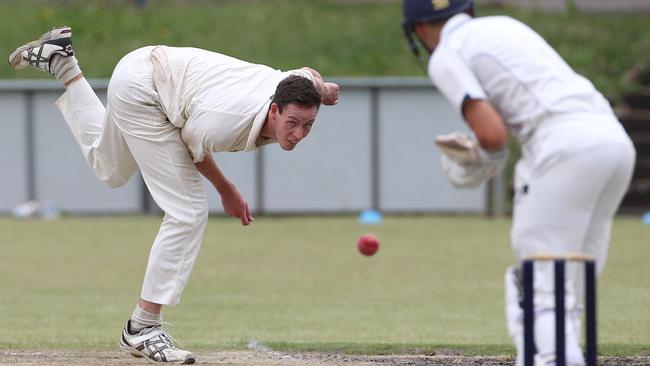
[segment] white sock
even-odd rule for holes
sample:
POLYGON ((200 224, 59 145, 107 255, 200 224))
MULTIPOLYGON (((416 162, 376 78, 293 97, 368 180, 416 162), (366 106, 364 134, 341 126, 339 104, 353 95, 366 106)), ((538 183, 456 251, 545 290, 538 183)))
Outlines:
POLYGON ((158 314, 151 313, 144 310, 138 304, 133 312, 131 317, 130 328, 130 332, 138 332, 146 328, 153 326, 160 325, 162 322, 162 314, 158 313, 158 314))
POLYGON ((54 55, 51 60, 51 67, 55 77, 63 83, 66 83, 75 77, 81 74, 82 72, 78 65, 77 59, 73 56, 69 56, 65 57, 58 55, 54 55))

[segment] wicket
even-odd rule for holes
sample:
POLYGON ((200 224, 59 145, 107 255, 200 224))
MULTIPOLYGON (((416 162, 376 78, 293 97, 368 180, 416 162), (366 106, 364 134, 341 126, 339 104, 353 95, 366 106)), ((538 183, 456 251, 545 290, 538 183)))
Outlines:
POLYGON ((534 291, 533 287, 534 279, 534 262, 554 262, 555 312, 555 322, 556 366, 566 366, 565 329, 565 262, 584 262, 585 274, 585 304, 586 366, 597 366, 596 306, 596 291, 595 258, 582 254, 568 254, 566 255, 536 255, 523 260, 523 293, 524 331, 524 366, 534 366, 535 345, 534 338, 534 291))

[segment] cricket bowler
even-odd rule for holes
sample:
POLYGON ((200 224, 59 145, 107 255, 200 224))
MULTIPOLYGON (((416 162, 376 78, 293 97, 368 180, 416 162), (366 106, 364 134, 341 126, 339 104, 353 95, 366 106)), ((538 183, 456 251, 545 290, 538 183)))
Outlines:
POLYGON ((139 169, 152 196, 165 215, 151 249, 139 301, 122 331, 120 346, 125 352, 157 362, 192 364, 196 358, 191 352, 179 348, 162 325, 162 306, 178 304, 198 254, 208 216, 208 204, 201 177, 207 178, 219 192, 225 212, 247 226, 254 220, 245 199, 219 168, 211 154, 215 152, 254 151, 269 143, 277 143, 288 152, 310 133, 321 104, 335 105, 340 97, 338 84, 324 82, 318 72, 308 67, 285 72, 202 49, 156 46, 139 48, 124 56, 115 68, 108 87, 107 103, 104 107, 84 77, 74 55, 71 27, 61 27, 46 33, 39 39, 19 47, 9 57, 9 64, 18 70, 30 66, 53 74, 65 87, 65 93, 56 102, 89 166, 99 179, 111 187, 121 187, 139 169))

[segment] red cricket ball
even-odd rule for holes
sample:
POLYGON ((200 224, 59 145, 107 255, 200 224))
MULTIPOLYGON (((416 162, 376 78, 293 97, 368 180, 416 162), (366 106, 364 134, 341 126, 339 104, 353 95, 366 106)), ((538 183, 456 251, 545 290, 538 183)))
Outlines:
POLYGON ((360 236, 357 242, 357 247, 361 254, 367 256, 371 256, 375 254, 379 248, 379 242, 377 237, 373 234, 368 233, 360 236))

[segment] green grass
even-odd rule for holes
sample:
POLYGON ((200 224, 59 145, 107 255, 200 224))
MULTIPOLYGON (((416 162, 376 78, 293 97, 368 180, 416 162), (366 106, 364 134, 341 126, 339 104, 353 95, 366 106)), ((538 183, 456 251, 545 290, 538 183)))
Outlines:
MULTIPOLYGON (((188 347, 199 350, 242 349, 252 339, 279 350, 340 350, 353 353, 424 352, 444 348, 462 349, 469 354, 507 354, 513 352, 504 325, 502 278, 505 267, 513 261, 508 242, 509 220, 478 217, 400 216, 387 218, 383 226, 360 226, 352 216, 305 217, 258 217, 253 227, 243 228, 233 219, 211 218, 191 280, 178 307, 167 309, 166 320, 176 325, 172 333, 188 347), (375 257, 364 258, 355 249, 356 236, 371 230, 381 238, 381 249, 375 257)), ((115 350, 117 337, 137 300, 148 251, 160 221, 158 217, 120 216, 116 217, 70 218, 53 221, 0 219, 0 348, 86 349, 115 350)), ((599 287, 599 335, 603 354, 648 354, 650 341, 650 312, 646 311, 650 296, 645 262, 650 255, 647 239, 650 229, 635 218, 620 218, 616 221, 609 262, 599 287)))
MULTIPOLYGON (((129 1, 71 0, 66 1, 23 0, 19 1, 0 1, 0 45, 6 55, 18 45, 39 35, 47 28, 64 24, 71 25, 75 31, 75 43, 82 66, 87 76, 93 78, 108 78, 116 62, 128 51, 148 44, 163 44, 200 47, 217 51, 254 62, 268 64, 283 70, 308 65, 314 67, 327 76, 421 76, 422 71, 408 50, 399 25, 401 18, 401 1, 282 0, 212 1, 186 1, 150 0, 147 9, 136 9, 129 1)), ((626 85, 622 79, 625 72, 642 58, 650 56, 650 29, 647 25, 647 14, 620 14, 544 13, 513 9, 478 6, 479 15, 508 14, 527 22, 544 36, 577 71, 586 75, 610 98, 618 98, 626 85)), ((41 78, 47 75, 35 71, 15 72, 6 65, 0 69, 0 78, 41 78)))

